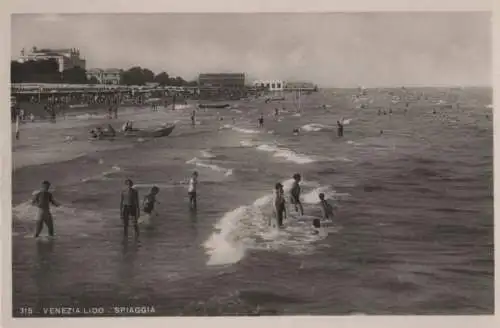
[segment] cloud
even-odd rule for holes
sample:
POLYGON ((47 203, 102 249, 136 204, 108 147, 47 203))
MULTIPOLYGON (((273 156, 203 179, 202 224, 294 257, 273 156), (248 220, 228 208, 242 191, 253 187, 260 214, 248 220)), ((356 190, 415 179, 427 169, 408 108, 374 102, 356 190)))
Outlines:
POLYGON ((324 86, 351 86, 355 85, 378 86, 425 84, 486 85, 491 83, 491 30, 489 13, 399 13, 308 14, 150 14, 12 15, 12 56, 16 56, 22 48, 63 47, 79 48, 89 67, 110 67, 127 68, 137 65, 149 68, 156 72, 165 71, 171 75, 179 75, 187 79, 195 78, 199 72, 239 71, 258 79, 295 79, 308 80, 324 86))

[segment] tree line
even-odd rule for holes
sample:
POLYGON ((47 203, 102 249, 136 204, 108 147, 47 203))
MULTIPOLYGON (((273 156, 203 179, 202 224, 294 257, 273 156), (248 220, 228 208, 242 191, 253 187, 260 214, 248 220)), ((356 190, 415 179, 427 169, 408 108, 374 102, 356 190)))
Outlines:
MULTIPOLYGON (((55 59, 46 59, 48 60, 27 61, 23 62, 11 61, 11 83, 56 83, 79 84, 98 84, 99 82, 96 77, 88 77, 85 69, 78 67, 66 69, 62 72, 59 72, 59 65, 55 59)), ((120 70, 120 85, 145 85, 148 83, 156 83, 161 86, 197 86, 197 81, 187 81, 180 77, 169 76, 166 72, 156 74, 149 69, 136 66, 126 70, 120 70)))

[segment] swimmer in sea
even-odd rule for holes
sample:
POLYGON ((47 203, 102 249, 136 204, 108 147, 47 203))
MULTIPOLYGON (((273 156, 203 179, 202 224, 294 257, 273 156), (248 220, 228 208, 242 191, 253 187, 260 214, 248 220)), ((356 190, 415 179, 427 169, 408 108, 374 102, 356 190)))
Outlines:
POLYGON ((51 183, 43 180, 41 190, 35 194, 32 200, 32 205, 38 207, 37 219, 36 224, 36 231, 34 237, 37 238, 41 232, 44 224, 47 225, 49 236, 53 238, 54 232, 54 228, 53 219, 52 215, 50 211, 50 204, 51 204, 59 208, 60 204, 54 200, 52 193, 49 190, 51 183))
POLYGON ((121 193, 120 210, 121 218, 123 222, 124 228, 124 237, 127 238, 128 236, 128 229, 130 217, 132 217, 132 222, 134 226, 135 232, 135 237, 138 238, 139 236, 139 232, 138 219, 140 215, 139 195, 137 190, 133 189, 133 182, 129 179, 125 180, 126 189, 121 193))
POLYGON ((298 136, 300 133, 300 129, 298 128, 294 128, 293 131, 293 135, 298 136))
POLYGON ((195 171, 192 174, 192 176, 189 181, 188 192, 190 207, 193 211, 197 209, 197 191, 198 177, 198 173, 199 172, 195 171))
MULTIPOLYGON (((284 195, 283 185, 281 183, 277 183, 275 186, 274 201, 274 207, 276 218, 276 222, 278 226, 279 227, 283 227, 283 220, 286 219, 286 203, 284 195)), ((271 221, 270 224, 271 226, 271 221)))
POLYGON ((300 200, 301 187, 300 189, 300 187, 301 175, 297 173, 293 175, 293 179, 294 181, 292 187, 290 191, 290 195, 291 203, 294 205, 296 213, 297 211, 298 213, 300 208, 300 215, 304 215, 303 207, 300 200))
POLYGON ((91 129, 89 132, 91 140, 92 139, 97 139, 98 137, 98 136, 95 129, 91 129))
POLYGON ((155 209, 155 204, 158 203, 156 199, 156 197, 159 192, 159 188, 155 186, 154 185, 151 189, 150 193, 146 195, 143 201, 142 208, 143 206, 143 212, 147 214, 148 215, 148 219, 151 219, 152 216, 156 214, 157 215, 154 209, 155 209))
POLYGON ((316 235, 320 233, 321 226, 321 222, 320 219, 316 219, 318 218, 314 219, 312 225, 313 223, 313 229, 314 227, 313 234, 316 235))
POLYGON ((193 110, 191 116, 191 120, 192 126, 195 126, 196 113, 195 110, 193 110))
POLYGON ((324 193, 320 193, 319 196, 323 219, 333 219, 333 207, 325 200, 325 196, 324 193))
POLYGON ((338 137, 343 137, 344 132, 344 128, 343 124, 339 121, 337 121, 337 131, 338 137))

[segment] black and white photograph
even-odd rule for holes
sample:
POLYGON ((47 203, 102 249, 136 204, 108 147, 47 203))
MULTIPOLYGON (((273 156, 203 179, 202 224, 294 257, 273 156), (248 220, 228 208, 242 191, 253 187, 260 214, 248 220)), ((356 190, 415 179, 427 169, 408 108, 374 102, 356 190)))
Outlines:
POLYGON ((494 260, 492 11, 389 12, 115 13, 12 13, 10 17, 10 134, 12 158, 11 225, 2 228, 10 230, 12 287, 10 316, 15 318, 263 316, 445 315, 494 315, 494 260))

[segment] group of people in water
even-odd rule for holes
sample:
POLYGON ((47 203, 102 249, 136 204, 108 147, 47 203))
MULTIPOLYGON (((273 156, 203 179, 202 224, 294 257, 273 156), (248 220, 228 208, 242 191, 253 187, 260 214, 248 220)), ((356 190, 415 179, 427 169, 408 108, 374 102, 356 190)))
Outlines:
MULTIPOLYGON (((123 234, 124 238, 128 238, 129 226, 131 222, 137 239, 140 234, 140 223, 149 224, 152 218, 158 215, 154 207, 159 203, 157 199, 160 189, 156 186, 152 187, 141 203, 139 193, 131 179, 125 179, 125 186, 120 195, 120 216, 123 226, 123 234), (141 209, 144 214, 141 217, 141 209)), ((54 237, 54 226, 53 217, 50 209, 51 205, 58 207, 62 205, 55 200, 50 190, 51 183, 43 180, 40 190, 34 194, 32 201, 32 205, 38 208, 36 220, 35 238, 38 238, 45 224, 48 229, 48 236, 54 237)), ((269 225, 272 227, 282 228, 287 217, 286 202, 284 188, 281 183, 276 183, 274 193, 273 207, 274 209, 274 219, 269 217, 269 225)), ((297 213, 304 216, 304 209, 300 199, 301 193, 300 183, 302 178, 300 174, 297 173, 293 175, 293 184, 290 190, 290 202, 297 213)), ((194 171, 187 182, 187 192, 190 211, 197 211, 197 196, 198 172, 194 171)), ((325 198, 324 193, 319 193, 319 201, 323 219, 332 219, 334 209, 325 198)), ((321 219, 315 218, 312 223, 316 234, 321 225, 321 219)))
MULTIPOLYGON (((143 200, 141 205, 138 189, 134 188, 134 182, 130 179, 125 179, 125 187, 122 191, 120 197, 120 217, 122 221, 124 237, 128 237, 128 230, 131 220, 135 233, 135 237, 138 238, 140 233, 139 224, 143 223, 148 224, 153 216, 158 216, 154 206, 159 203, 156 198, 160 191, 157 186, 153 186, 143 200), (141 217, 141 208, 144 215, 141 217)), ((48 181, 43 181, 40 190, 35 193, 31 201, 32 205, 38 208, 36 220, 36 228, 34 237, 38 238, 45 224, 48 229, 48 236, 54 237, 54 226, 53 217, 49 207, 52 205, 58 207, 62 205, 55 200, 50 190, 51 183, 48 181)), ((188 186, 188 195, 190 210, 197 211, 197 194, 198 172, 194 171, 187 182, 188 186)))
MULTIPOLYGON (((270 216, 269 223, 270 226, 276 226, 281 228, 284 226, 284 222, 287 218, 286 199, 283 185, 279 181, 275 186, 273 203, 274 207, 275 221, 273 222, 270 216)), ((293 183, 291 188, 289 197, 291 205, 292 205, 296 212, 303 216, 304 214, 304 209, 300 200, 301 190, 300 183, 302 178, 298 172, 293 175, 293 183)), ((325 199, 325 194, 323 193, 318 194, 319 202, 322 213, 322 218, 325 220, 333 218, 334 207, 325 199)), ((317 229, 321 227, 321 221, 318 217, 313 220, 313 227, 317 229)))

